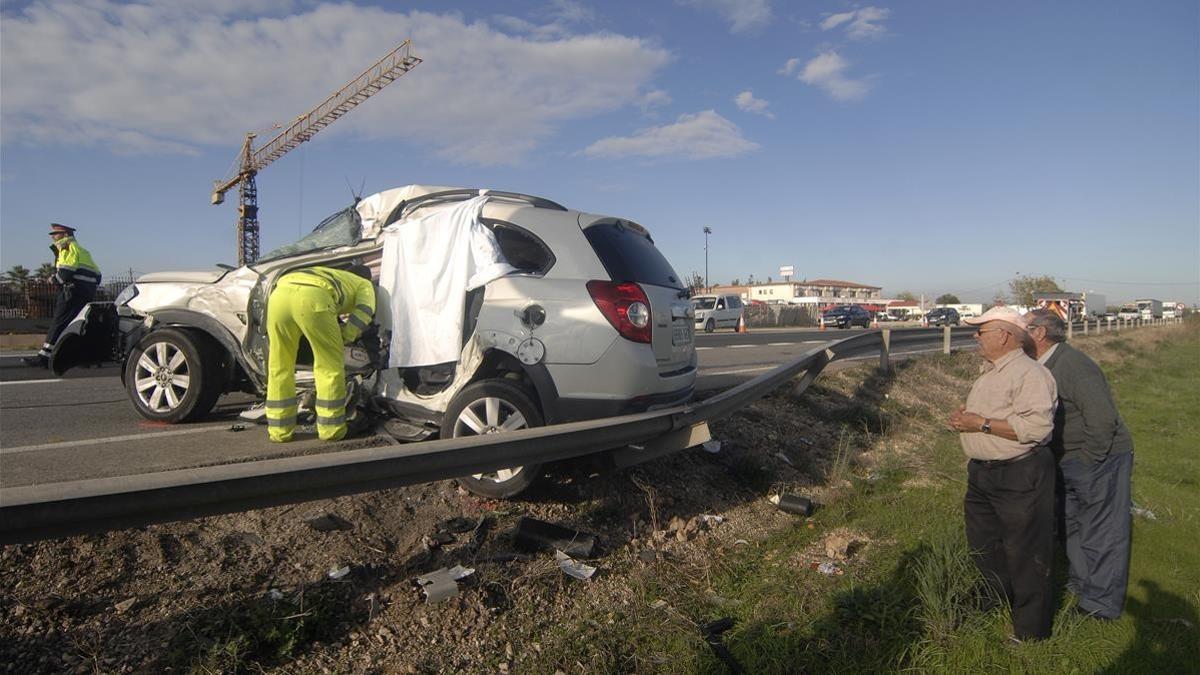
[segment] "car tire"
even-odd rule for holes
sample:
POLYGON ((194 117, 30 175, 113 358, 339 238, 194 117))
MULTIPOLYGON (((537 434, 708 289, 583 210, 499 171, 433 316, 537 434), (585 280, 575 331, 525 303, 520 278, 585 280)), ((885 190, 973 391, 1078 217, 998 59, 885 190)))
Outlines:
MULTIPOLYGON (((441 435, 444 439, 498 433, 525 428, 540 427, 545 423, 529 392, 517 383, 502 379, 489 379, 475 382, 465 387, 453 398, 444 415, 441 435)), ((459 482, 469 491, 480 496, 499 499, 513 497, 526 489, 540 476, 541 464, 497 470, 484 474, 460 477, 459 482)))
POLYGON ((149 420, 171 423, 186 422, 202 417, 211 411, 221 393, 219 348, 208 337, 180 329, 161 329, 153 332, 143 338, 131 352, 125 364, 124 380, 129 397, 138 413, 149 420))
POLYGON ((714 332, 716 327, 715 320, 711 318, 709 318, 704 325, 704 333, 710 333, 714 332))

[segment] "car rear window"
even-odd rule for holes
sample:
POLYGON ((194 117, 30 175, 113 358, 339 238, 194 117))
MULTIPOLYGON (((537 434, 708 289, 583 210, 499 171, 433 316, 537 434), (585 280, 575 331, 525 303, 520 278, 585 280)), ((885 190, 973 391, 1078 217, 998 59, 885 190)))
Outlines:
POLYGON ((655 246, 650 238, 640 226, 622 221, 602 221, 585 228, 584 233, 613 281, 624 282, 635 282, 683 290, 684 286, 667 260, 655 246))

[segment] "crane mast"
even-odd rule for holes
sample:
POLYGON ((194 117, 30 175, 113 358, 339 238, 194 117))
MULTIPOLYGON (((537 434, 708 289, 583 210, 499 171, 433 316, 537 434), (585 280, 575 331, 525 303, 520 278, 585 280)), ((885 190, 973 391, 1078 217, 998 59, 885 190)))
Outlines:
POLYGON ((298 117, 293 123, 261 147, 253 148, 256 133, 247 133, 241 152, 236 172, 226 179, 215 181, 211 199, 213 205, 224 203, 224 194, 235 186, 239 186, 238 233, 238 264, 243 265, 254 262, 259 257, 259 233, 256 176, 257 172, 299 145, 423 61, 411 53, 411 39, 405 41, 307 113, 298 117))

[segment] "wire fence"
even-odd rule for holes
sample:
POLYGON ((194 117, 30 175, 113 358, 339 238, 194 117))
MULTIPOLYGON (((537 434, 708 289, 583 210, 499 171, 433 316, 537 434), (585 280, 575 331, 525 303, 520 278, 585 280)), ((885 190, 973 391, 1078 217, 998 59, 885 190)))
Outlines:
MULTIPOLYGON (((0 284, 0 319, 42 319, 52 317, 60 285, 49 279, 26 279, 24 280, 7 280, 0 284)), ((134 281, 135 276, 131 274, 123 274, 104 280, 97 290, 96 301, 113 300, 123 289, 134 281)))

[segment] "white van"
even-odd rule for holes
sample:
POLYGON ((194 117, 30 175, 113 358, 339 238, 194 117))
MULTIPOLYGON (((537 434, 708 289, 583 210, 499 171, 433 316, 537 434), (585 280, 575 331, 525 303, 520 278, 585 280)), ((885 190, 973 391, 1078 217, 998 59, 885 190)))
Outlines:
POLYGON ((695 310, 695 326, 697 330, 703 329, 707 334, 722 326, 736 329, 744 308, 741 298, 736 295, 698 295, 691 298, 692 304, 695 310))

